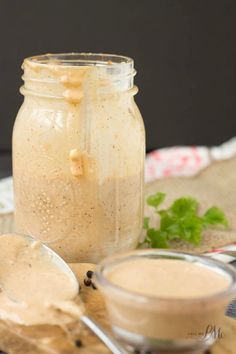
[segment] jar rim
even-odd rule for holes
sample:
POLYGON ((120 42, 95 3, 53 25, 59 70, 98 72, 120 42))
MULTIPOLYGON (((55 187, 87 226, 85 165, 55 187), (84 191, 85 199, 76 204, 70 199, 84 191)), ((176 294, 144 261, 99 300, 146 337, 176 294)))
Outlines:
POLYGON ((132 68, 134 62, 132 58, 127 56, 113 54, 103 53, 98 53, 76 52, 69 53, 50 53, 28 57, 24 60, 30 63, 44 66, 52 64, 57 65, 61 67, 66 66, 78 67, 79 66, 103 66, 110 67, 114 68, 114 66, 118 67, 122 64, 132 68))
POLYGON ((113 54, 91 53, 61 53, 57 54, 46 54, 29 57, 25 59, 22 66, 24 73, 22 77, 24 85, 20 92, 46 97, 63 98, 65 93, 67 96, 68 90, 77 95, 78 91, 81 90, 82 84, 86 77, 90 77, 91 82, 96 83, 97 90, 101 94, 107 95, 111 88, 113 92, 130 91, 134 86, 134 77, 136 74, 134 67, 134 62, 132 58, 120 55, 113 54))

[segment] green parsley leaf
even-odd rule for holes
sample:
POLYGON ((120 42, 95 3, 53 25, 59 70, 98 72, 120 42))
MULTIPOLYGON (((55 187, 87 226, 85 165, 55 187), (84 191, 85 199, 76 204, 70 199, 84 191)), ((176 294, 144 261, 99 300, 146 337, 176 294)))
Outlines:
POLYGON ((198 202, 194 199, 190 197, 182 197, 184 198, 180 198, 175 201, 170 208, 171 212, 177 216, 180 217, 184 216, 187 214, 196 214, 196 213, 198 209, 198 202))
POLYGON ((190 243, 192 243, 196 245, 199 245, 201 241, 202 227, 202 223, 201 218, 200 218, 196 215, 187 215, 186 217, 181 220, 181 234, 178 236, 184 240, 190 243))
POLYGON ((158 230, 151 228, 147 230, 147 242, 151 244, 151 247, 156 248, 168 248, 168 246, 165 235, 159 230, 158 230))
POLYGON ((166 196, 166 194, 165 193, 157 192, 156 194, 152 195, 147 198, 147 205, 157 208, 164 200, 166 196))
POLYGON ((207 227, 209 225, 214 225, 221 224, 225 226, 226 227, 228 227, 228 221, 225 216, 223 212, 217 207, 213 206, 207 210, 203 217, 204 225, 204 227, 207 227))
POLYGON ((148 228, 149 230, 149 224, 150 218, 148 217, 144 217, 143 226, 143 228, 147 230, 148 228))

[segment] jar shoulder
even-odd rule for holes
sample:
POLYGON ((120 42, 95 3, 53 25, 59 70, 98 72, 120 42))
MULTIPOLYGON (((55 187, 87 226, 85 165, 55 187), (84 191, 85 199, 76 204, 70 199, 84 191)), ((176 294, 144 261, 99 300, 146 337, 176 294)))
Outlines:
POLYGON ((106 128, 123 129, 127 129, 131 127, 135 128, 135 126, 143 131, 144 129, 144 125, 141 113, 134 99, 132 98, 127 101, 118 100, 109 102, 110 101, 102 101, 92 105, 87 105, 83 104, 79 105, 70 105, 64 102, 50 102, 50 100, 40 100, 36 98, 31 100, 25 99, 23 102, 17 114, 14 126, 14 131, 18 129, 32 130, 32 128, 49 130, 56 126, 58 130, 74 130, 78 124, 84 126, 88 129, 89 127, 106 130, 106 128))

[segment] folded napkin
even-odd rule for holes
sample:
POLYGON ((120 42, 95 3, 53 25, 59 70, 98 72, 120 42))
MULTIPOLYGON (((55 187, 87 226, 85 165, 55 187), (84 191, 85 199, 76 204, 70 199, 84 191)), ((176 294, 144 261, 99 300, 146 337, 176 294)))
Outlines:
POLYGON ((145 169, 145 181, 150 182, 154 180, 169 177, 179 176, 181 177, 185 176, 187 177, 195 175, 208 166, 214 161, 221 160, 225 160, 231 158, 236 155, 236 137, 217 147, 211 147, 211 148, 200 146, 201 147, 193 146, 192 147, 180 146, 160 149, 153 151, 147 155, 145 169))
MULTIPOLYGON (((223 247, 218 249, 215 249, 211 252, 205 253, 209 256, 217 260, 221 261, 225 263, 234 263, 235 259, 236 261, 236 256, 234 255, 234 251, 236 255, 236 243, 228 246, 223 247)), ((236 264, 235 265, 236 267, 236 264)))
POLYGON ((0 214, 5 214, 12 213, 14 209, 13 192, 13 188, 12 177, 8 177, 1 180, 0 181, 0 214))

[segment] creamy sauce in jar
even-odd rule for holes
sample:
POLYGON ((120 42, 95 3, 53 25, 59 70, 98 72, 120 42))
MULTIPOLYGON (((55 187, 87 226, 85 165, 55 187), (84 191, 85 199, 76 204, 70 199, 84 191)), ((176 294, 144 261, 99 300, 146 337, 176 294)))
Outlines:
POLYGON ((28 234, 45 243, 54 250, 68 262, 95 262, 112 253, 136 248, 142 229, 143 209, 143 181, 145 145, 145 137, 142 119, 133 98, 135 91, 133 84, 133 60, 125 58, 118 62, 110 62, 101 55, 101 60, 89 64, 90 55, 84 55, 82 64, 76 59, 80 55, 62 55, 51 55, 26 59, 24 63, 24 87, 20 90, 26 97, 15 122, 13 138, 13 167, 15 198, 15 223, 17 232, 28 234), (68 56, 73 58, 67 61, 68 56))
POLYGON ((82 64, 76 59, 79 55, 64 55, 65 59, 51 55, 26 59, 23 64, 25 85, 21 90, 26 97, 15 122, 13 138, 13 167, 15 198, 15 220, 17 232, 31 235, 45 243, 54 250, 68 262, 96 262, 106 256, 115 252, 134 248, 137 244, 142 229, 143 209, 143 182, 145 143, 144 129, 142 119, 133 98, 135 91, 132 80, 134 73, 132 60, 124 59, 120 62, 107 62, 101 54, 101 62, 97 61, 89 65, 90 55, 84 55, 82 64), (73 63, 66 56, 76 57, 73 63))

